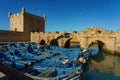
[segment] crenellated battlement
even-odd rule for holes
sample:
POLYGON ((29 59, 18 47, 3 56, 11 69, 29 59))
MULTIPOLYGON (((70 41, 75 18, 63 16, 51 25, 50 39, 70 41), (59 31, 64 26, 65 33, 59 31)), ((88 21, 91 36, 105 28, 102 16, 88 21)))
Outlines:
POLYGON ((22 8, 21 12, 14 14, 13 14, 10 12, 8 12, 8 18, 12 18, 22 16, 25 14, 25 8, 22 8))
POLYGON ((17 14, 12 14, 8 17, 10 18, 17 17, 23 15, 22 13, 15 13, 17 14))

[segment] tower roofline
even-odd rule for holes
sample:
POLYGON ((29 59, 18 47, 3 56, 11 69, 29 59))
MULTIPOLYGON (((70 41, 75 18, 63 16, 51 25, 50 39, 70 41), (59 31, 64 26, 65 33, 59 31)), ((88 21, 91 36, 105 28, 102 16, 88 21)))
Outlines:
POLYGON ((26 12, 26 9, 23 7, 21 11, 22 12, 12 14, 11 12, 8 12, 8 18, 14 17, 26 14, 28 14, 32 16, 41 18, 45 21, 46 21, 46 15, 44 13, 43 17, 40 17, 42 16, 31 14, 33 13, 26 12))

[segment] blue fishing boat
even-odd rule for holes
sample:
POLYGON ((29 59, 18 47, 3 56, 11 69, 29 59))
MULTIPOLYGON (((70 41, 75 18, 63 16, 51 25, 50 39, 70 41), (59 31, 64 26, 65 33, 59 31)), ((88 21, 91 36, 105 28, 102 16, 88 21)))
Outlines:
POLYGON ((34 43, 9 43, 2 45, 3 47, 1 48, 4 48, 0 50, 0 62, 15 69, 20 71, 21 72, 26 76, 28 76, 32 79, 52 80, 79 80, 82 76, 81 77, 83 70, 83 64, 87 61, 89 57, 91 52, 90 49, 88 49, 81 51, 78 49, 68 49, 56 46, 42 46, 38 48, 38 44, 34 43))

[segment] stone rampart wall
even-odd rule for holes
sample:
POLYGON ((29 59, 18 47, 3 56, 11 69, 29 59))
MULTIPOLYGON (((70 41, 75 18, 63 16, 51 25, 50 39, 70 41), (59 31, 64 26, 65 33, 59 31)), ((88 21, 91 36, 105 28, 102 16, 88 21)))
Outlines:
POLYGON ((0 33, 0 42, 29 42, 30 40, 30 34, 22 32, 8 31, 1 30, 0 33))

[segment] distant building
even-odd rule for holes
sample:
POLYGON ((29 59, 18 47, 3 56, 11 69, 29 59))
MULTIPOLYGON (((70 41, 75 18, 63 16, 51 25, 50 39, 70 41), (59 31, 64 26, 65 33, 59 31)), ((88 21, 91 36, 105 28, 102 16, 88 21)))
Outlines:
POLYGON ((10 31, 14 31, 25 32, 44 32, 45 28, 44 28, 46 17, 46 15, 44 15, 44 17, 37 16, 26 12, 24 7, 23 9, 22 7, 22 11, 20 13, 14 14, 13 14, 9 12, 8 15, 10 22, 10 31))

